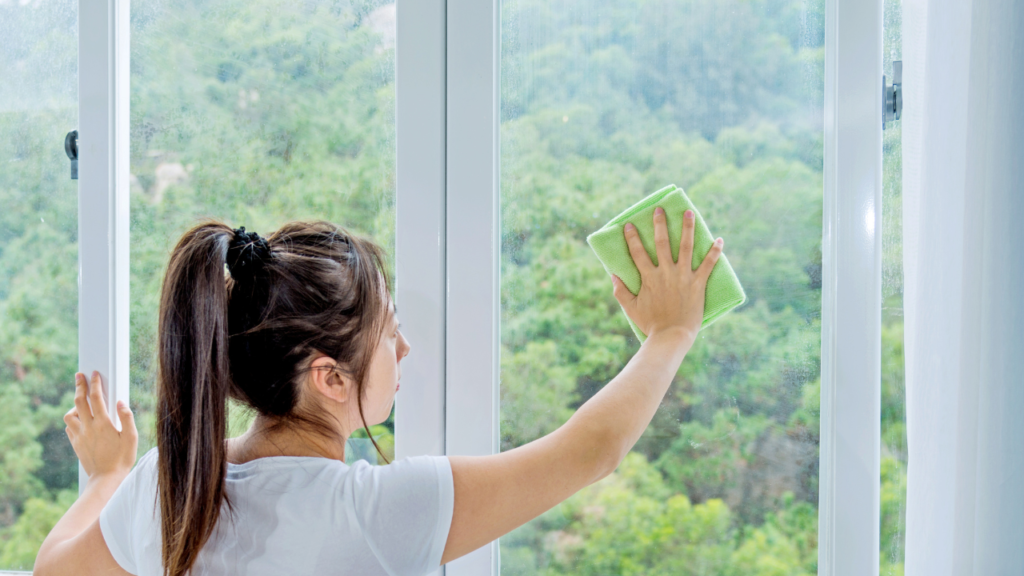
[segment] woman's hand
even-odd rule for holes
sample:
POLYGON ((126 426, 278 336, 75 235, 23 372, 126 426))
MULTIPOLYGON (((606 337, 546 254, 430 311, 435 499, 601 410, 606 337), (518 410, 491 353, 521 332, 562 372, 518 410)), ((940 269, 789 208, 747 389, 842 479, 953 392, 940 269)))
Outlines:
POLYGON ((641 331, 649 337, 660 332, 678 331, 688 347, 694 342, 703 320, 706 284, 709 276, 720 256, 724 242, 721 238, 717 239, 697 270, 691 270, 694 230, 694 213, 689 210, 685 211, 677 263, 672 261, 665 212, 659 207, 654 214, 655 245, 659 265, 655 266, 643 245, 634 225, 626 223, 624 233, 631 255, 641 275, 641 290, 634 296, 618 277, 613 276, 614 296, 641 331))
POLYGON ((75 406, 65 416, 66 432, 89 480, 83 492, 53 528, 41 545, 35 561, 33 573, 41 576, 102 574, 107 575, 129 575, 115 560, 104 540, 98 520, 102 510, 130 471, 135 462, 138 437, 132 413, 124 403, 118 402, 117 411, 122 431, 117 430, 107 412, 102 380, 98 372, 93 372, 90 384, 82 373, 75 374, 75 406))
POLYGON ((117 410, 122 430, 117 430, 107 412, 102 380, 98 372, 93 372, 91 385, 83 373, 75 373, 75 406, 65 416, 66 432, 75 451, 88 477, 111 475, 125 477, 135 464, 138 439, 138 435, 132 412, 124 402, 118 401, 117 410))

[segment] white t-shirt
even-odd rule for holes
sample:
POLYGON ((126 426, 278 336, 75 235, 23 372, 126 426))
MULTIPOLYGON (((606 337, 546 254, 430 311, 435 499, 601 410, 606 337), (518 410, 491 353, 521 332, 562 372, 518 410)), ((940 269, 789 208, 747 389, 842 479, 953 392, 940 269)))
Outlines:
MULTIPOLYGON (((227 464, 226 491, 233 507, 230 513, 225 506, 212 535, 200 553, 191 575, 239 575, 322 574, 420 576, 438 568, 452 519, 454 492, 451 468, 447 457, 422 456, 399 460, 388 466, 371 466, 363 460, 350 465, 323 457, 265 457, 243 464, 227 464)), ((160 515, 157 500, 157 452, 155 448, 143 456, 100 513, 100 530, 113 557, 124 570, 142 576, 162 576, 160 515)))

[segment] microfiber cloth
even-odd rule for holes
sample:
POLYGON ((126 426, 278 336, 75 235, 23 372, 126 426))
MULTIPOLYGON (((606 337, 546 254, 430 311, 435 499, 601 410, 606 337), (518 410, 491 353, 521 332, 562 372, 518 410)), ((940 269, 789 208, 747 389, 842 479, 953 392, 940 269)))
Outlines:
MULTIPOLYGON (((631 257, 624 235, 624 225, 629 222, 636 226, 643 245, 654 263, 658 263, 654 238, 653 215, 656 207, 662 207, 665 211, 673 260, 678 261, 680 243, 684 213, 688 209, 693 211, 695 216, 694 245, 691 267, 696 270, 712 247, 714 239, 699 212, 682 190, 673 185, 669 185, 646 197, 617 216, 600 229, 588 236, 587 241, 608 272, 619 277, 634 295, 639 292, 641 285, 641 276, 631 257)), ((746 296, 737 276, 723 252, 710 276, 706 288, 705 306, 702 329, 747 300, 746 296)), ((647 337, 627 316, 627 320, 639 340, 643 342, 647 337)))

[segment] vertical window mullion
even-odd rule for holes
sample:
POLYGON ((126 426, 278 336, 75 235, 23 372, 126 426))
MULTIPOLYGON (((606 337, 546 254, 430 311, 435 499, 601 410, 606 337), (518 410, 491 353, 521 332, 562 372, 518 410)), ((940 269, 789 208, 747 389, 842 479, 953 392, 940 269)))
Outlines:
MULTIPOLYGON (((128 242, 129 228, 129 118, 128 65, 129 53, 129 0, 81 0, 79 12, 79 186, 78 238, 79 256, 79 370, 87 374, 96 369, 104 376, 107 389, 108 410, 118 423, 114 407, 119 400, 128 401, 129 381, 129 298, 128 242)), ((80 467, 80 490, 85 488, 86 478, 80 467)))
MULTIPOLYGON (((447 0, 446 143, 446 237, 447 297, 446 326, 446 454, 485 455, 498 452, 499 310, 500 203, 498 181, 499 0, 447 0)), ((498 546, 497 541, 447 565, 448 576, 484 576, 498 572, 498 546)))
POLYGON ((445 0, 398 0, 396 8, 396 134, 397 146, 396 229, 396 301, 403 332, 412 345, 412 352, 402 363, 403 381, 410 383, 396 397, 395 430, 395 458, 444 454, 445 281, 445 0))
POLYGON ((819 573, 823 576, 848 576, 879 573, 880 402, 882 141, 882 0, 858 2, 827 0, 826 4, 823 265, 820 474, 819 481, 819 573))

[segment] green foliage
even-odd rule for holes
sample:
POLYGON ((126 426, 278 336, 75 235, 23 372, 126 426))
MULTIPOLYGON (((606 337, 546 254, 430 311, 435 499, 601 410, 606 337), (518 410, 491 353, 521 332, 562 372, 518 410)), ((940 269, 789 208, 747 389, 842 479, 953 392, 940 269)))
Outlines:
POLYGON ((880 539, 881 547, 880 560, 881 564, 880 573, 887 576, 897 575, 903 576, 903 556, 907 478, 906 477, 906 463, 892 457, 882 457, 881 462, 881 487, 880 491, 881 511, 881 532, 880 539))
POLYGON ((664 482, 661 474, 641 454, 631 453, 615 473, 582 491, 540 518, 538 522, 526 525, 503 539, 502 572, 507 574, 582 575, 691 575, 695 576, 763 574, 802 575, 816 572, 816 509, 809 504, 795 500, 790 493, 779 500, 777 509, 760 527, 738 530, 727 505, 721 499, 709 499, 696 505, 684 495, 675 493, 664 482), (525 554, 530 544, 539 553, 525 554))
POLYGON ((238 437, 245 433, 250 427, 256 416, 256 411, 244 404, 233 399, 229 399, 227 403, 227 428, 226 435, 230 438, 238 437))
POLYGON ((39 494, 42 490, 42 482, 32 474, 42 466, 42 447, 36 439, 39 432, 33 413, 29 408, 29 400, 16 384, 5 383, 0 389, 0 422, 4 423, 0 429, 0 446, 4 447, 0 455, 0 514, 11 519, 26 499, 39 494))
MULTIPOLYGON (((0 568, 31 568, 36 548, 52 524, 40 523, 39 507, 50 499, 53 492, 77 486, 77 463, 64 433, 63 414, 73 403, 73 374, 77 367, 77 200, 73 183, 68 178, 68 164, 61 145, 67 128, 74 125, 75 110, 65 88, 52 77, 20 82, 21 67, 3 75, 13 79, 0 88, 0 241, 0 459, 0 568), (17 86, 23 91, 16 99, 10 87, 17 86)), ((30 18, 18 6, 0 6, 0 29, 15 24, 10 36, 0 33, 0 67, 11 61, 7 37, 29 43, 27 53, 14 55, 27 64, 49 54, 55 55, 51 65, 66 65, 59 26, 48 32, 40 27, 62 9, 56 2, 30 18)), ((65 15, 57 14, 56 20, 65 23, 65 15)))
POLYGON ((740 473, 756 459, 756 442, 770 425, 766 418, 760 416, 744 417, 736 409, 715 412, 712 425, 708 427, 696 420, 681 424, 679 436, 659 458, 657 464, 675 490, 688 495, 699 502, 714 497, 723 498, 726 493, 739 488, 740 473))
POLYGON ((768 576, 783 575, 812 575, 817 573, 817 508, 809 503, 796 500, 791 493, 785 493, 776 504, 776 510, 766 515, 763 524, 757 527, 745 526, 745 538, 733 555, 734 573, 746 575, 751 574, 768 576))
POLYGON ((813 573, 801 570, 801 563, 798 549, 781 534, 770 526, 764 526, 752 530, 745 540, 742 546, 734 553, 733 558, 738 574, 761 576, 772 576, 809 575, 813 573))
POLYGON ((34 564, 37 551, 48 533, 74 502, 77 497, 77 490, 65 490, 58 493, 55 500, 37 497, 28 499, 24 505, 24 511, 13 525, 0 531, 0 566, 10 569, 21 570, 30 570, 34 564))
POLYGON ((369 426, 370 433, 380 449, 380 453, 369 440, 365 429, 359 428, 353 432, 346 446, 346 462, 350 462, 350 459, 365 459, 372 463, 383 465, 394 460, 394 445, 393 420, 389 419, 386 423, 369 426))
POLYGON ((502 82, 503 119, 511 119, 529 111, 584 102, 594 104, 604 132, 635 122, 643 109, 659 111, 662 120, 684 132, 697 132, 711 138, 722 128, 741 124, 752 114, 767 116, 790 115, 806 100, 820 106, 823 82, 813 58, 805 54, 823 45, 823 3, 726 0, 609 0, 604 2, 522 0, 502 3, 502 66, 515 80, 502 82), (528 68, 529 78, 521 75, 528 68))
POLYGON ((502 446, 508 448, 523 444, 549 433, 566 421, 573 412, 568 406, 572 403, 576 384, 572 369, 560 365, 555 342, 548 340, 537 342, 528 342, 524 349, 516 353, 507 353, 502 356, 501 404, 507 407, 501 411, 502 446))
POLYGON ((905 462, 906 458, 905 387, 904 353, 903 342, 903 324, 901 321, 882 326, 882 347, 884 352, 882 358, 882 443, 885 448, 905 462))
POLYGON ((734 535, 728 508, 718 499, 694 506, 684 495, 672 495, 655 471, 641 454, 630 454, 615 474, 575 495, 563 505, 563 513, 573 519, 558 538, 549 538, 548 549, 551 560, 548 573, 593 575, 616 574, 716 574, 729 564, 729 556, 734 544, 734 535))
POLYGON ((660 573, 656 557, 676 559, 669 573, 805 574, 816 572, 817 445, 819 436, 822 179, 821 125, 807 120, 820 112, 823 82, 822 5, 791 2, 612 1, 596 6, 570 0, 552 3, 518 0, 502 6, 502 446, 506 449, 537 437, 524 430, 546 431, 566 418, 556 410, 572 397, 572 408, 590 397, 623 367, 637 346, 612 296, 607 275, 585 245, 586 235, 645 194, 668 183, 684 186, 715 234, 726 238, 726 251, 751 300, 701 333, 652 423, 635 448, 661 476, 661 502, 686 496, 695 508, 716 503, 725 509, 730 538, 717 555, 709 543, 701 546, 714 560, 696 560, 665 543, 660 521, 638 493, 585 491, 572 500, 591 504, 615 494, 624 501, 622 518, 607 513, 604 522, 619 522, 605 532, 588 528, 596 521, 563 505, 502 540, 502 570, 508 573, 590 574, 660 573), (601 540, 603 534, 618 534, 618 541, 601 540))
MULTIPOLYGON (((133 5, 132 96, 132 246, 131 250, 132 400, 138 411, 149 412, 155 384, 156 316, 160 286, 171 245, 200 218, 216 218, 266 234, 292 219, 327 219, 374 238, 391 252, 394 234, 394 120, 393 49, 382 49, 380 35, 362 23, 373 4, 320 2, 301 4, 272 0, 256 3, 231 0, 198 3, 182 0, 133 5)), ((152 428, 145 428, 139 450, 152 446, 152 428)))

